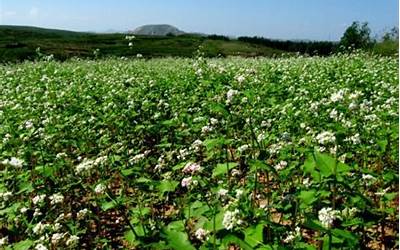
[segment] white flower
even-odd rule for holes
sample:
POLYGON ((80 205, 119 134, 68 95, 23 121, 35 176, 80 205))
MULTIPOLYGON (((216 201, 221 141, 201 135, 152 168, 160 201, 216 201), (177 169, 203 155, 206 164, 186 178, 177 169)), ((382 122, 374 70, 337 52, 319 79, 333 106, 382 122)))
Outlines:
POLYGON ((39 203, 43 202, 46 197, 46 194, 41 194, 43 195, 36 195, 32 200, 33 204, 35 205, 39 203))
POLYGON ((309 178, 304 178, 302 182, 304 186, 305 185, 306 187, 310 187, 311 186, 311 182, 309 178))
POLYGON ((35 250, 48 250, 48 248, 42 244, 41 243, 35 246, 35 250))
POLYGON ((79 237, 75 235, 71 235, 73 236, 69 236, 71 237, 66 241, 66 245, 69 246, 73 246, 77 245, 78 241, 79 241, 79 237))
POLYGON ((345 218, 350 218, 354 217, 354 216, 359 210, 356 208, 355 207, 351 208, 345 207, 347 208, 344 208, 341 212, 341 216, 345 218))
POLYGON ((211 126, 205 125, 207 126, 203 126, 202 129, 201 128, 203 134, 206 134, 213 131, 213 127, 211 126))
POLYGON ((237 169, 233 169, 231 172, 231 175, 234 176, 240 176, 241 175, 241 171, 237 169))
POLYGON ((316 140, 317 140, 319 144, 324 145, 330 143, 334 143, 336 141, 336 137, 335 137, 334 133, 327 131, 323 131, 325 132, 322 132, 316 136, 316 140))
POLYGON ((339 91, 331 95, 330 100, 333 102, 339 102, 339 101, 343 100, 344 96, 344 90, 339 90, 339 91))
POLYGON ((184 178, 182 179, 181 184, 182 187, 189 187, 191 185, 192 181, 192 177, 190 176, 191 177, 184 178))
POLYGON ((40 210, 39 208, 35 208, 35 210, 33 216, 33 217, 37 217, 42 215, 43 214, 40 210))
POLYGON ((30 129, 33 128, 33 122, 30 120, 29 120, 25 122, 24 125, 26 129, 30 129))
POLYGON ((233 229, 236 225, 239 225, 243 222, 238 218, 239 214, 239 210, 237 209, 233 210, 235 211, 226 211, 224 214, 223 221, 222 223, 225 229, 229 230, 233 229))
POLYGON ((245 191, 241 189, 237 189, 236 192, 236 199, 238 199, 238 200, 243 196, 244 192, 245 191))
POLYGON ((322 225, 326 228, 330 228, 332 225, 335 219, 338 218, 340 212, 331 208, 323 208, 319 211, 318 216, 318 217, 322 225))
POLYGON ((54 194, 49 197, 51 205, 58 204, 58 203, 62 203, 64 199, 64 196, 62 194, 56 193, 58 194, 54 194))
POLYGON ((332 109, 332 110, 329 115, 329 117, 333 119, 337 119, 338 117, 338 111, 336 109, 332 109))
POLYGON ((28 210, 28 208, 27 207, 23 207, 20 209, 20 213, 22 213, 22 214, 27 212, 28 210))
POLYGON ((210 120, 210 124, 214 126, 214 125, 218 124, 218 120, 214 118, 211 118, 210 120))
POLYGON ((242 83, 245 79, 246 78, 242 75, 239 75, 234 78, 240 83, 242 83))
POLYGON ((296 227, 294 233, 293 231, 289 232, 286 238, 284 239, 283 240, 284 243, 289 243, 293 242, 296 238, 301 236, 300 229, 299 227, 296 227))
POLYGON ((288 164, 286 161, 281 161, 276 165, 275 166, 276 171, 277 170, 281 170, 285 168, 288 164))
POLYGON ((6 237, 0 238, 0 246, 4 246, 4 245, 8 244, 8 236, 4 236, 6 237))
POLYGON ((186 164, 182 171, 184 173, 186 173, 193 174, 200 171, 201 170, 201 166, 197 163, 194 163, 190 162, 186 164))
POLYGON ((16 168, 20 168, 22 167, 24 162, 20 159, 13 157, 12 156, 10 160, 5 159, 7 160, 2 161, 2 164, 7 165, 9 165, 16 168))
POLYGON ((46 229, 48 225, 46 224, 42 224, 42 222, 40 222, 34 226, 32 230, 33 230, 33 233, 38 235, 42 234, 42 232, 46 229))
POLYGON ((238 149, 239 152, 242 153, 248 150, 250 146, 247 144, 240 146, 238 149))
POLYGON ((227 195, 229 191, 225 189, 222 188, 218 191, 217 196, 219 197, 223 197, 227 195))
POLYGON ((80 164, 76 166, 75 170, 76 174, 79 174, 90 171, 93 167, 94 166, 94 162, 95 161, 86 159, 84 160, 80 163, 80 164))
POLYGON ((195 236, 198 240, 203 241, 206 239, 207 239, 207 234, 208 236, 209 232, 208 230, 204 230, 203 228, 200 228, 196 230, 195 235, 195 236))
POLYGON ((86 215, 87 213, 88 215, 89 211, 86 207, 85 209, 83 209, 77 212, 77 219, 79 220, 83 219, 86 215))
POLYGON ((377 179, 373 176, 369 174, 362 174, 362 179, 366 181, 373 180, 377 179))
POLYGON ((3 201, 7 201, 11 198, 12 194, 12 192, 8 191, 6 192, 0 193, 0 197, 3 201))
POLYGON ((106 189, 106 186, 104 184, 100 183, 101 184, 97 184, 94 190, 96 194, 103 194, 106 189))
POLYGON ((195 152, 199 152, 200 151, 203 144, 203 143, 202 141, 197 139, 197 140, 194 141, 191 146, 194 150, 195 152))
POLYGON ((236 90, 231 89, 227 92, 226 96, 227 100, 226 101, 227 104, 231 103, 235 95, 237 95, 239 92, 236 90))
POLYGON ((63 233, 54 233, 51 238, 51 243, 55 245, 57 245, 60 241, 63 237, 64 239, 65 234, 63 233))
POLYGON ((132 47, 133 45, 132 41, 131 43, 130 41, 128 44, 129 47, 132 47))
POLYGON ((265 132, 261 132, 257 137, 257 141, 260 142, 264 140, 265 138, 266 140, 266 136, 265 132))
POLYGON ((141 153, 142 154, 138 154, 131 158, 130 162, 137 163, 144 159, 146 156, 145 154, 141 153))

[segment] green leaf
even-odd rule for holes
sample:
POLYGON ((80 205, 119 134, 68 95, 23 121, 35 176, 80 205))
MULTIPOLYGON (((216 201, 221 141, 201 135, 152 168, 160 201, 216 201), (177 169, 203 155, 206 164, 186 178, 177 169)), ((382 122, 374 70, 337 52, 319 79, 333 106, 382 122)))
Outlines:
POLYGON ((165 230, 165 232, 169 247, 173 248, 171 249, 182 250, 195 250, 195 248, 190 242, 186 233, 172 230, 165 230))
POLYGON ((258 245, 263 243, 263 233, 264 225, 262 224, 258 224, 257 226, 253 226, 248 228, 244 231, 245 237, 245 241, 253 248, 258 245))
POLYGON ((390 201, 397 197, 398 197, 398 193, 394 193, 395 192, 391 193, 388 193, 384 194, 384 198, 388 201, 390 201))
POLYGON ((32 240, 26 239, 28 240, 21 241, 17 243, 14 244, 13 247, 14 250, 28 250, 32 245, 33 247, 34 242, 32 240))
POLYGON ((318 152, 314 152, 316 153, 314 154, 316 163, 322 175, 326 177, 330 176, 334 174, 334 169, 336 164, 336 160, 328 155, 326 154, 322 154, 318 152))
POLYGON ((215 177, 229 173, 228 172, 228 170, 230 170, 239 165, 237 164, 239 163, 231 162, 229 163, 225 163, 217 164, 213 171, 212 177, 215 177))
POLYGON ((307 191, 301 191, 299 195, 299 198, 304 205, 310 205, 316 201, 317 199, 317 191, 315 190, 311 190, 307 191))
POLYGON ((121 174, 126 177, 133 174, 133 172, 134 174, 136 170, 132 168, 128 169, 125 169, 121 170, 121 174))
POLYGON ((111 201, 107 202, 102 203, 101 207, 102 209, 102 210, 106 211, 115 207, 116 207, 117 204, 113 201, 111 201))
POLYGON ((132 230, 129 230, 125 232, 124 237, 124 238, 129 245, 131 246, 135 246, 139 243, 136 240, 136 238, 132 230))
POLYGON ((345 174, 349 172, 351 169, 351 167, 346 164, 342 163, 343 162, 338 162, 337 165, 337 173, 345 174))
POLYGON ((236 236, 232 234, 227 234, 222 240, 222 241, 226 246, 233 243, 234 244, 238 245, 242 250, 253 250, 254 248, 252 247, 247 243, 242 240, 236 236))
POLYGON ((164 180, 158 185, 158 189, 161 194, 164 194, 166 192, 171 192, 175 191, 175 190, 179 183, 178 181, 168 180, 164 180))
POLYGON ((340 239, 346 240, 351 244, 354 246, 357 244, 358 240, 356 236, 352 233, 348 231, 340 229, 333 229, 332 231, 333 235, 340 239))

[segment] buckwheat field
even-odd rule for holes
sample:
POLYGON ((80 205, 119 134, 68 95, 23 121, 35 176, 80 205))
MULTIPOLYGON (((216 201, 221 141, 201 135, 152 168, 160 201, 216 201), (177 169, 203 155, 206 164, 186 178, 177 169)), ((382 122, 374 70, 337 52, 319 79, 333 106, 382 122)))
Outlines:
POLYGON ((260 249, 389 249, 398 247, 398 107, 398 58, 380 57, 362 53, 322 57, 301 57, 273 59, 260 58, 192 59, 116 59, 25 62, 0 66, 0 249, 27 249, 260 249))

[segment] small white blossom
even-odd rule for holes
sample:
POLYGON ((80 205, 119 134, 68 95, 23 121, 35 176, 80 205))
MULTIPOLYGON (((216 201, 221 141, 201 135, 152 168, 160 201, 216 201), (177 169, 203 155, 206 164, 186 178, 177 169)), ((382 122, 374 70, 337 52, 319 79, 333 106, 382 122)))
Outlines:
POLYGON ((29 120, 25 122, 24 125, 26 129, 30 129, 33 128, 33 122, 30 120, 29 120))
POLYGON ((4 246, 4 245, 8 244, 8 236, 4 236, 6 237, 0 238, 0 246, 4 246))
POLYGON ((184 178, 182 179, 181 184, 182 187, 189 187, 192 183, 192 177, 190 176, 191 177, 184 178))
POLYGON ((227 92, 226 96, 227 100, 226 101, 227 104, 230 104, 232 101, 235 95, 237 95, 239 92, 236 90, 231 89, 227 92))
POLYGON ((203 241, 207 239, 207 235, 209 234, 209 231, 202 228, 200 228, 196 230, 195 235, 195 236, 198 240, 203 241))
POLYGON ((22 167, 24 162, 22 160, 15 157, 11 157, 11 159, 9 160, 7 159, 3 161, 2 162, 3 165, 8 165, 16 168, 20 168, 22 167))
POLYGON ((344 90, 339 90, 339 91, 331 95, 330 100, 333 102, 339 102, 339 101, 343 100, 344 96, 344 90))
POLYGON ((58 194, 54 194, 49 197, 51 205, 58 204, 58 203, 62 203, 64 199, 64 196, 62 194, 56 193, 58 194))
POLYGON ((214 126, 218 124, 218 120, 214 118, 211 118, 210 120, 210 124, 214 126))
POLYGON ((83 173, 88 172, 92 169, 94 165, 94 161, 92 160, 84 159, 86 160, 83 160, 80 164, 76 166, 75 170, 76 174, 80 174, 83 173))
POLYGON ((248 150, 250 146, 247 144, 240 146, 238 149, 239 152, 242 153, 243 153, 248 150))
POLYGON ((191 147, 195 150, 193 151, 198 152, 200 151, 203 144, 204 143, 200 140, 195 140, 192 144, 191 147))
POLYGON ((233 229, 236 225, 240 225, 242 222, 238 217, 240 212, 238 211, 240 210, 236 209, 233 211, 226 211, 224 214, 223 221, 222 223, 225 229, 229 230, 233 229))
POLYGON ((42 244, 41 243, 35 246, 35 250, 48 250, 48 248, 42 244))
POLYGON ((38 235, 42 234, 45 229, 46 229, 48 225, 46 224, 42 224, 44 223, 40 222, 34 226, 32 230, 33 230, 33 233, 38 235))
POLYGON ((244 192, 245 191, 241 189, 237 189, 236 192, 236 199, 239 199, 237 200, 241 199, 242 195, 243 197, 244 192))
POLYGON ((186 164, 182 171, 184 173, 193 174, 200 171, 201 170, 201 166, 197 163, 194 163, 190 162, 186 164))
POLYGON ((281 170, 285 168, 288 164, 286 161, 281 161, 276 165, 275 166, 276 171, 277 170, 281 170))
POLYGON ((79 241, 79 237, 75 235, 74 235, 70 236, 70 238, 66 241, 66 245, 69 246, 76 246, 79 241))
POLYGON ((100 183, 101 184, 97 184, 94 190, 96 194, 103 194, 106 189, 106 186, 104 184, 100 183))
POLYGON ((326 228, 330 228, 332 225, 335 219, 337 219, 339 216, 340 212, 331 208, 323 208, 319 211, 318 216, 318 217, 322 225, 326 228))
POLYGON ((57 245, 60 241, 60 240, 64 238, 65 234, 63 233, 54 233, 51 238, 51 243, 55 245, 57 245))
POLYGON ((85 209, 83 209, 77 212, 77 219, 80 220, 84 219, 85 216, 87 216, 85 215, 89 213, 89 211, 86 207, 85 209))
POLYGON ((225 189, 221 188, 218 192, 218 194, 217 192, 218 197, 225 197, 228 193, 229 191, 225 189))
POLYGON ((33 217, 37 217, 42 215, 43 214, 40 210, 39 208, 35 208, 35 210, 33 216, 33 217))
POLYGON ((32 200, 33 204, 35 205, 39 203, 43 202, 46 197, 46 194, 41 194, 43 195, 36 195, 32 200))
POLYGON ((8 201, 11 197, 12 196, 12 192, 8 191, 6 192, 0 193, 0 199, 4 201, 8 201))
POLYGON ((327 131, 321 133, 316 136, 316 140, 317 140, 319 144, 324 145, 330 143, 334 143, 336 141, 336 137, 335 137, 334 133, 327 131))

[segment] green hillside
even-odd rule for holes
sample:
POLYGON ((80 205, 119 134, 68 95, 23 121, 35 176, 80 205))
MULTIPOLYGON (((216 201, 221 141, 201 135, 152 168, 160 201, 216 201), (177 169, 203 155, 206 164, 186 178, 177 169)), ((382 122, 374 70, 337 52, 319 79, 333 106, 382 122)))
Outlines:
POLYGON ((142 36, 138 35, 132 42, 132 46, 128 46, 129 41, 125 39, 126 34, 101 34, 77 32, 21 26, 0 26, 0 61, 4 62, 9 61, 19 61, 27 59, 31 60, 37 57, 36 50, 39 46, 41 53, 48 55, 53 54, 55 58, 62 60, 75 56, 82 57, 94 57, 94 51, 99 49, 98 55, 101 57, 105 56, 130 57, 140 54, 146 57, 174 56, 191 57, 201 45, 201 47, 206 56, 228 56, 232 55, 249 56, 273 56, 282 55, 283 51, 260 45, 234 40, 217 40, 208 38, 204 36, 189 35, 171 36, 142 36))

